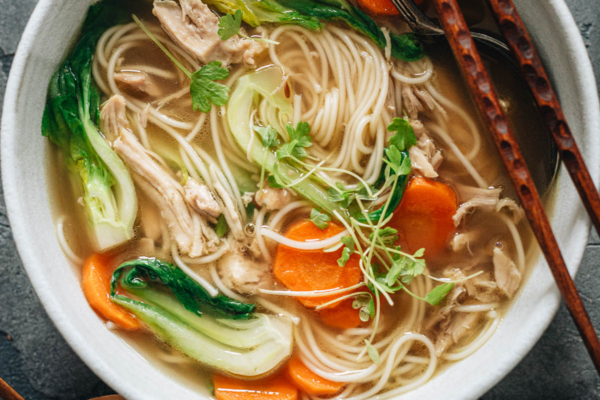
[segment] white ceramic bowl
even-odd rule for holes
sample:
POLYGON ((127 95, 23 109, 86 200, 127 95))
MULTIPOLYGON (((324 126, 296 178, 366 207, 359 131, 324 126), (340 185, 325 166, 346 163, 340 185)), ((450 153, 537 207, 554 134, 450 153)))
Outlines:
MULTIPOLYGON (((55 236, 51 217, 45 171, 48 141, 40 136, 40 125, 46 90, 51 75, 63 57, 92 0, 40 0, 27 26, 14 60, 5 97, 2 125, 2 176, 7 207, 14 238, 25 267, 39 298, 51 318, 67 341, 88 366, 109 385, 128 399, 201 399, 206 397, 187 388, 155 368, 117 336, 109 331, 88 305, 82 293, 77 277, 60 249, 55 236)), ((501 379, 525 356, 545 330, 558 308, 560 297, 545 263, 541 259, 531 275, 526 286, 494 336, 475 354, 445 370, 425 385, 406 395, 403 399, 429 399, 442 397, 446 399, 474 399, 481 395, 501 379)), ((595 131, 600 125, 599 107, 594 75, 579 31, 563 0, 515 0, 554 81, 567 117, 594 178, 600 177, 600 137, 595 131)), ((557 186, 558 194, 552 223, 571 273, 575 273, 581 260, 588 237, 589 221, 566 172, 561 169, 557 186)))

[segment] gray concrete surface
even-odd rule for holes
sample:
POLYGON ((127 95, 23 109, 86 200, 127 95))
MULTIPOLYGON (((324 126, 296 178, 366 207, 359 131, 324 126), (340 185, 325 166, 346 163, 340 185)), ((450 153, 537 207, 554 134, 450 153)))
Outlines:
MULTIPOLYGON (((0 187, 0 375, 28 400, 67 399, 84 399, 112 393, 111 389, 92 373, 70 349, 48 318, 40 304, 21 265, 12 238, 0 187)), ((503 380, 482 398, 486 400, 513 399, 600 399, 600 381, 564 306, 560 307, 559 312, 547 331, 528 356, 503 380)), ((0 0, 0 107, 2 103, 7 77, 20 36, 37 0, 0 0)), ((600 261, 600 237, 594 233, 591 238, 576 282, 597 329, 600 329, 600 275, 596 272, 600 261)), ((583 35, 596 71, 596 78, 600 83, 600 0, 567 0, 583 35)))

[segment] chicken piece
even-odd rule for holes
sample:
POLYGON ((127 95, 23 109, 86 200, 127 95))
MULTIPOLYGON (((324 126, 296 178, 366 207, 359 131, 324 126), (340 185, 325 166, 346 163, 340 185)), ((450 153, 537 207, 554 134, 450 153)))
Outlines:
POLYGON ((101 111, 100 116, 100 125, 101 131, 107 140, 112 143, 120 134, 122 130, 132 131, 128 120, 126 116, 126 100, 121 95, 114 95, 106 102, 101 111))
POLYGON ((111 136, 117 137, 113 143, 113 147, 118 155, 123 159, 132 172, 133 178, 137 185, 159 209, 172 237, 176 242, 181 253, 196 257, 206 254, 215 250, 219 240, 216 234, 208 225, 205 219, 191 209, 185 201, 183 188, 174 178, 150 157, 130 129, 125 113, 125 101, 120 95, 114 95, 104 107, 101 114, 103 122, 111 136))
POLYGON ((290 203, 295 199, 291 192, 284 188, 273 188, 269 186, 266 179, 263 185, 263 189, 256 192, 255 199, 257 204, 261 207, 265 207, 271 211, 279 210, 281 209, 290 203))
POLYGON ((214 197, 212 193, 206 185, 201 184, 194 179, 189 177, 184 187, 185 191, 185 199, 196 211, 205 216, 210 220, 216 222, 216 220, 222 212, 221 207, 214 197))
POLYGON ((439 357, 452 345, 457 343, 471 331, 477 324, 480 316, 479 313, 454 313, 452 317, 447 319, 440 324, 440 330, 437 337, 435 345, 436 351, 436 355, 439 357))
POLYGON ((149 76, 144 72, 133 70, 123 70, 114 74, 115 80, 120 87, 128 91, 136 93, 143 93, 153 97, 158 97, 161 93, 160 89, 154 84, 149 76))
POLYGON ((454 235, 450 242, 451 249, 455 252, 459 252, 463 250, 468 247, 470 240, 470 236, 466 233, 459 233, 454 235))
POLYGON ((513 218, 516 224, 522 218, 524 213, 521 207, 513 200, 509 198, 500 199, 501 190, 495 189, 481 189, 478 194, 462 204, 460 206, 453 217, 454 224, 457 228, 463 219, 470 213, 475 211, 477 209, 490 212, 499 212, 505 209, 507 209, 513 213, 513 218))
POLYGON ((437 150, 433 142, 425 132, 421 133, 416 146, 412 146, 409 150, 409 154, 413 170, 425 177, 430 178, 437 178, 438 176, 437 169, 443 160, 443 157, 441 151, 437 150))
POLYGON ((266 48, 267 43, 241 38, 237 34, 224 41, 218 36, 218 28, 219 18, 201 0, 180 0, 181 8, 175 1, 154 1, 153 13, 159 20, 164 30, 171 38, 177 44, 189 54, 204 64, 214 61, 221 61, 224 66, 243 61, 250 65, 254 65, 254 56, 266 48))
POLYGON ((221 183, 218 174, 223 175, 215 165, 210 165, 209 170, 214 184, 214 188, 224 205, 223 214, 234 238, 238 240, 241 240, 245 238, 245 234, 242 225, 242 220, 235 202, 232 196, 221 183))
POLYGON ((508 298, 512 298, 519 286, 521 281, 521 274, 514 263, 503 251, 500 247, 495 247, 493 253, 494 275, 498 287, 508 298))
POLYGON ((270 272, 266 263, 260 263, 252 261, 235 246, 232 250, 221 257, 218 262, 218 270, 224 284, 229 288, 243 294, 257 294, 259 288, 269 287, 273 282, 270 272))

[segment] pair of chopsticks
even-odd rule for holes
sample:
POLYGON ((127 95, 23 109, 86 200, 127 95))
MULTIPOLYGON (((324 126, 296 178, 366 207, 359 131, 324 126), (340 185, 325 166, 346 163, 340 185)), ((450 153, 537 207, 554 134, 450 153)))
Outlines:
MULTIPOLYGON (((564 261, 538 193, 515 138, 499 103, 498 96, 484 67, 469 30, 456 0, 433 0, 441 23, 451 47, 487 127, 490 131, 535 235, 569 311, 597 370, 600 375, 600 342, 564 261)), ((596 229, 600 234, 600 196, 593 182, 565 118, 555 93, 532 42, 512 0, 489 0, 501 30, 514 54, 538 104, 544 120, 550 130, 565 164, 596 229)))

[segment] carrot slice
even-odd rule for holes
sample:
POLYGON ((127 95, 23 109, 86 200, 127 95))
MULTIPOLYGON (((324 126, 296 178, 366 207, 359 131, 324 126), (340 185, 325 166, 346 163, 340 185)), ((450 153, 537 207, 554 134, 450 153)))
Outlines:
POLYGON ((400 14, 394 5, 391 0, 358 0, 358 4, 366 11, 372 14, 383 16, 396 16, 400 14))
POLYGON ((322 378, 313 372, 297 357, 292 357, 288 363, 287 368, 288 376, 291 382, 297 386, 300 390, 309 395, 321 396, 322 395, 333 395, 339 392, 344 385, 342 382, 335 382, 322 378))
MULTIPOLYGON (((396 16, 400 14, 393 4, 391 0, 358 0, 358 4, 366 11, 372 14, 382 16, 396 16)), ((415 3, 418 5, 424 2, 426 0, 415 0, 415 3)))
POLYGON ((399 242, 404 245, 409 252, 414 252, 421 248, 425 248, 425 259, 433 259, 439 256, 446 247, 448 239, 455 229, 452 217, 456 213, 458 205, 456 194, 450 186, 436 180, 420 177, 414 177, 409 183, 400 204, 396 210, 389 226, 398 230, 399 242))
POLYGON ((298 390, 286 379, 282 376, 271 377, 254 381, 246 381, 230 377, 218 375, 213 375, 213 382, 215 393, 217 400, 296 400, 298 397, 298 390))
POLYGON ((357 327, 362 324, 359 315, 359 310, 352 308, 353 299, 349 299, 343 301, 340 305, 334 308, 325 308, 320 311, 319 316, 324 323, 333 327, 345 329, 357 327))
MULTIPOLYGON (((359 264, 359 257, 356 253, 352 255, 344 267, 340 267, 337 262, 342 253, 342 248, 334 252, 326 253, 321 250, 300 250, 281 245, 277 249, 273 269, 274 276, 289 289, 295 291, 309 291, 342 288, 353 286, 359 283, 361 278, 361 272, 359 264)), ((301 221, 292 226, 286 233, 287 238, 299 241, 310 241, 327 239, 343 231, 342 227, 330 222, 325 230, 320 230, 310 221, 301 221)), ((341 295, 334 295, 322 297, 297 298, 304 306, 312 308, 335 299, 341 295)), ((341 303, 336 303, 327 307, 337 307, 341 303)))
POLYGON ((84 294, 88 302, 101 316, 127 330, 135 330, 141 328, 138 320, 131 314, 121 307, 111 302, 110 297, 110 284, 113 270, 109 267, 110 263, 108 258, 99 254, 94 254, 85 261, 82 272, 82 282, 84 294))

